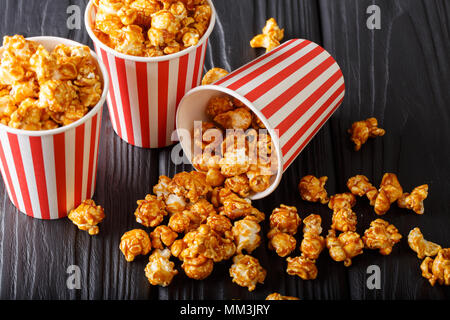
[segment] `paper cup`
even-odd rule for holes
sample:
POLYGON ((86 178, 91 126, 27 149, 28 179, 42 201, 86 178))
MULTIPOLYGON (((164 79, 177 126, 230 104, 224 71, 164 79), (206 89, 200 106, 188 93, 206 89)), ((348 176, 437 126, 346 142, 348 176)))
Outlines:
MULTIPOLYGON (((106 99, 109 83, 107 72, 102 63, 98 63, 103 79, 103 91, 100 101, 81 119, 69 125, 54 129, 41 131, 31 131, 16 129, 0 124, 0 169, 10 200, 20 211, 34 218, 47 219, 55 219, 65 217, 72 208, 78 205, 84 200, 92 197, 95 191, 99 138, 103 105, 106 99)), ((71 46, 80 46, 80 43, 62 38, 44 36, 28 38, 41 44, 50 52, 57 44, 63 44, 71 46)), ((97 55, 91 51, 92 56, 98 61, 97 55)))
POLYGON ((96 9, 91 0, 87 6, 85 13, 85 24, 87 31, 94 43, 96 52, 108 70, 111 85, 107 100, 112 126, 117 135, 130 144, 145 148, 158 148, 167 146, 174 143, 171 138, 175 128, 175 117, 177 106, 186 92, 200 84, 208 39, 214 27, 216 12, 211 0, 207 0, 212 9, 212 13, 209 27, 197 45, 186 49, 177 53, 160 57, 137 57, 120 53, 107 46, 96 37, 92 30, 95 19, 96 9))
POLYGON ((220 95, 225 93, 238 99, 250 108, 260 119, 269 131, 276 150, 279 164, 277 174, 273 176, 270 187, 262 192, 251 195, 249 199, 260 199, 271 193, 278 185, 284 172, 339 106, 343 99, 345 91, 344 78, 338 65, 328 52, 318 45, 310 41, 301 39, 294 39, 286 42, 276 48, 229 74, 220 80, 210 85, 200 86, 189 91, 180 103, 177 114, 177 129, 185 132, 179 132, 181 146, 188 159, 192 162, 192 140, 182 138, 183 134, 192 131, 195 120, 208 120, 205 113, 206 106, 211 97, 220 95))

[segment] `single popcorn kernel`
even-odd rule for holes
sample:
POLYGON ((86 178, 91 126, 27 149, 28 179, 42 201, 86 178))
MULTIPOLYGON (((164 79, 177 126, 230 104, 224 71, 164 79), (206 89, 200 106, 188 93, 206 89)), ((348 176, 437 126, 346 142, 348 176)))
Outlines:
POLYGON ((150 236, 153 248, 158 249, 164 249, 164 246, 170 247, 175 240, 178 236, 177 232, 172 231, 172 229, 167 226, 163 225, 161 225, 157 227, 150 233, 150 236))
POLYGON ((206 73, 203 78, 201 83, 202 85, 206 85, 211 84, 221 79, 227 75, 228 75, 229 72, 227 70, 220 68, 213 68, 206 72, 206 73))
POLYGON ((233 103, 232 103, 231 99, 227 96, 218 96, 210 99, 206 108, 206 114, 210 119, 214 119, 217 115, 227 112, 234 109, 233 103))
POLYGON ((232 232, 236 246, 236 252, 240 255, 244 249, 248 254, 255 250, 259 246, 261 242, 261 238, 259 234, 261 229, 258 223, 251 217, 245 217, 245 218, 235 222, 233 227, 232 232))
POLYGON ((263 284, 266 276, 266 270, 262 267, 257 259, 249 255, 244 255, 240 254, 233 257, 233 265, 229 268, 229 273, 233 280, 232 281, 242 287, 247 287, 250 292, 254 290, 257 283, 263 284))
POLYGON ((370 249, 379 249, 379 252, 383 255, 389 255, 392 251, 393 246, 398 242, 399 242, 402 237, 397 228, 393 225, 381 219, 376 219, 370 223, 370 228, 366 230, 362 239, 366 247, 370 249))
POLYGON ((174 263, 169 260, 171 254, 170 250, 166 248, 165 250, 155 249, 149 258, 149 262, 145 268, 145 274, 150 284, 155 285, 159 285, 164 287, 168 286, 171 282, 174 276, 178 274, 178 270, 174 270, 174 263))
POLYGON ((285 257, 292 253, 295 249, 296 245, 296 241, 295 237, 287 233, 280 232, 276 229, 271 229, 267 235, 269 242, 268 246, 269 250, 275 250, 278 256, 285 257))
POLYGON ((403 194, 403 190, 400 184, 396 175, 392 173, 385 173, 382 179, 374 205, 374 209, 376 214, 381 215, 385 214, 390 208, 391 204, 399 199, 403 194))
POLYGON ((422 276, 429 280, 430 284, 433 286, 437 282, 441 285, 450 285, 450 248, 440 249, 435 259, 428 257, 424 259, 420 267, 422 271, 422 276))
POLYGON ((324 187, 328 177, 324 176, 320 178, 316 178, 316 177, 312 175, 308 175, 303 177, 300 181, 298 186, 300 194, 303 200, 312 202, 316 202, 320 201, 322 204, 326 204, 329 200, 328 195, 327 197, 327 192, 324 187))
POLYGON ((142 224, 147 227, 154 227, 160 224, 163 220, 167 213, 165 210, 165 206, 164 202, 160 200, 154 195, 148 194, 144 200, 138 200, 137 202, 138 206, 134 214, 135 214, 137 222, 142 224))
POLYGON ((351 139, 355 144, 355 148, 354 146, 355 151, 359 151, 361 147, 369 138, 373 138, 377 136, 382 136, 385 134, 385 130, 377 127, 378 123, 376 118, 370 118, 360 121, 354 122, 351 127, 348 131, 351 135, 351 139))
POLYGON ((303 220, 304 226, 303 230, 304 234, 303 239, 300 246, 301 251, 303 256, 312 260, 316 260, 319 256, 322 251, 325 247, 325 239, 319 234, 322 232, 321 221, 321 217, 315 214, 311 214, 303 220))
POLYGON ((295 235, 299 226, 301 223, 301 219, 297 212, 297 208, 292 206, 288 206, 281 204, 279 208, 274 209, 270 217, 270 229, 277 229, 278 231, 287 233, 293 235, 295 235))
POLYGON ((352 263, 351 259, 358 255, 363 253, 364 244, 360 237, 358 233, 352 231, 342 232, 337 238, 335 231, 331 229, 328 233, 326 240, 326 244, 329 251, 330 257, 337 262, 344 261, 344 265, 347 267, 351 265, 352 263))
POLYGON ((302 280, 311 280, 316 279, 318 274, 318 270, 315 264, 315 261, 308 258, 302 255, 295 257, 290 257, 286 259, 287 263, 287 268, 286 270, 289 275, 295 275, 299 276, 302 280))
POLYGON ((420 228, 416 227, 409 232, 408 239, 408 243, 410 247, 413 251, 417 253, 417 257, 420 259, 427 257, 432 257, 436 255, 441 248, 441 246, 430 241, 425 240, 423 235, 420 230, 420 228))
POLYGON ((428 185, 424 184, 415 188, 410 194, 404 192, 397 201, 398 207, 405 208, 413 210, 416 214, 424 214, 424 208, 423 201, 427 198, 428 194, 428 185))
POLYGON ((343 208, 351 209, 356 203, 356 199, 353 194, 347 192, 345 193, 337 194, 330 197, 329 204, 328 202, 328 207, 334 211, 336 211, 343 208))
POLYGON ((284 29, 280 29, 275 19, 271 18, 265 22, 267 23, 262 30, 262 34, 256 35, 250 42, 250 46, 253 48, 261 47, 266 48, 266 52, 270 51, 274 48, 280 45, 280 41, 284 38, 284 29))
POLYGON ((251 125, 252 121, 252 116, 250 112, 247 108, 236 108, 236 109, 221 113, 214 117, 214 121, 226 129, 240 129, 244 130, 248 129, 251 125))
POLYGON ((195 257, 190 257, 184 258, 183 262, 182 267, 186 275, 190 278, 197 280, 202 280, 206 278, 211 274, 213 270, 214 264, 213 260, 202 255, 199 255, 195 257))
POLYGON ((267 296, 265 300, 300 300, 299 298, 291 296, 284 296, 279 293, 272 293, 267 296))
POLYGON ((99 229, 97 225, 99 223, 105 218, 104 210, 101 206, 97 206, 94 201, 90 199, 86 199, 76 208, 70 211, 68 218, 81 230, 88 231, 89 235, 95 235, 99 233, 99 229))
POLYGON ((134 229, 127 232, 121 237, 121 241, 119 247, 125 257, 126 261, 130 262, 134 260, 137 255, 145 255, 149 253, 151 249, 151 241, 148 234, 144 230, 138 229, 134 229))
POLYGON ((347 208, 343 208, 336 210, 333 212, 332 219, 332 223, 331 228, 335 230, 338 230, 343 232, 350 231, 356 231, 357 220, 357 216, 356 215, 351 209, 347 208))
POLYGON ((373 206, 375 202, 375 199, 378 193, 377 189, 371 184, 366 176, 362 175, 357 175, 355 176, 350 178, 347 182, 347 186, 351 192, 353 194, 361 197, 362 196, 366 195, 369 200, 370 200, 370 204, 373 206))

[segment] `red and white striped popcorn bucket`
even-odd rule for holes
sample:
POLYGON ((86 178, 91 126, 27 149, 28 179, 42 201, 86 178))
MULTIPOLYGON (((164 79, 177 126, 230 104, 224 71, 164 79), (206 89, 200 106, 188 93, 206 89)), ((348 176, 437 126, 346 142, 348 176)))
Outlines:
MULTIPOLYGON (((200 86, 189 91, 180 103, 177 114, 177 128, 191 132, 196 120, 208 121, 205 109, 211 97, 225 93, 236 98, 242 102, 256 114, 267 128, 272 138, 278 157, 278 172, 272 179, 270 187, 262 192, 251 195, 250 199, 260 199, 271 193, 278 185, 283 173, 340 105, 343 99, 345 91, 344 78, 338 65, 331 55, 324 49, 318 45, 310 41, 302 39, 292 39, 229 74, 225 77, 210 85, 200 86)), ((183 133, 179 132, 181 146, 188 159, 191 161, 193 142, 182 138, 183 133)))
POLYGON ((158 57, 140 57, 123 54, 118 52, 101 42, 95 35, 92 30, 95 20, 96 8, 91 0, 87 6, 85 13, 85 25, 88 33, 93 41, 96 52, 108 70, 111 85, 107 100, 112 126, 117 135, 130 144, 145 148, 158 148, 167 146, 175 143, 171 138, 175 128, 175 117, 177 106, 186 92, 200 84, 206 51, 208 39, 214 27, 216 14, 212 1, 208 0, 212 10, 210 25, 198 44, 174 54, 158 57))
MULTIPOLYGON (((0 169, 10 200, 20 211, 34 218, 47 219, 56 219, 65 217, 72 208, 78 205, 84 200, 92 197, 95 191, 99 141, 102 112, 109 86, 106 68, 101 64, 97 63, 103 78, 103 91, 100 101, 81 119, 69 125, 54 129, 41 131, 31 131, 16 129, 0 124, 0 169)), ((71 46, 79 46, 83 44, 67 39, 43 36, 28 38, 41 44, 50 51, 58 44, 63 44, 71 46)), ((92 56, 98 61, 96 54, 91 51, 92 56)))

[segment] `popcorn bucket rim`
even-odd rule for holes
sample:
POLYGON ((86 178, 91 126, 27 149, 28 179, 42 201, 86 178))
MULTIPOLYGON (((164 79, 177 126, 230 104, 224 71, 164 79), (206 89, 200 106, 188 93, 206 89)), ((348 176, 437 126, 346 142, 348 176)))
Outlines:
MULTIPOLYGON (((185 101, 190 95, 199 91, 204 91, 209 90, 223 92, 239 100, 254 112, 263 123, 269 132, 275 147, 277 155, 278 163, 277 173, 275 179, 267 189, 261 192, 256 193, 248 197, 249 199, 254 200, 262 199, 272 193, 278 186, 281 180, 283 173, 284 161, 282 156, 281 149, 279 142, 279 138, 274 129, 270 125, 266 118, 248 99, 236 92, 228 88, 212 84, 210 85, 202 85, 192 89, 187 92, 182 99, 179 104, 176 115, 176 130, 182 129, 179 127, 180 122, 179 115, 185 101), (272 138, 276 136, 276 140, 272 138)), ((185 146, 181 139, 180 143, 184 152, 189 154, 188 160, 192 163, 192 155, 191 150, 185 151, 185 146)))
MULTIPOLYGON (((68 131, 81 125, 98 113, 105 103, 109 87, 109 77, 106 68, 94 51, 90 49, 90 53, 96 61, 102 75, 103 89, 101 97, 97 104, 85 115, 80 119, 68 125, 53 129, 36 131, 12 128, 0 123, 0 129, 1 129, 14 134, 26 136, 43 136, 54 135, 68 131)), ((51 36, 38 36, 36 37, 29 37, 25 39, 28 40, 35 41, 43 45, 47 42, 54 42, 57 44, 63 44, 73 46, 85 46, 85 45, 76 41, 64 38, 51 36)), ((2 48, 0 46, 0 54, 2 48)))
POLYGON ((127 60, 138 62, 145 62, 147 63, 164 61, 173 60, 180 57, 195 51, 199 47, 203 45, 208 40, 211 33, 214 28, 216 20, 216 11, 214 6, 212 0, 207 0, 212 10, 211 15, 210 22, 208 28, 205 33, 199 41, 197 45, 189 47, 176 53, 171 54, 158 57, 142 57, 124 54, 117 51, 109 47, 98 39, 93 32, 91 26, 89 22, 89 16, 94 0, 90 0, 86 7, 84 17, 84 21, 85 27, 90 37, 94 42, 97 45, 108 53, 122 59, 127 60))

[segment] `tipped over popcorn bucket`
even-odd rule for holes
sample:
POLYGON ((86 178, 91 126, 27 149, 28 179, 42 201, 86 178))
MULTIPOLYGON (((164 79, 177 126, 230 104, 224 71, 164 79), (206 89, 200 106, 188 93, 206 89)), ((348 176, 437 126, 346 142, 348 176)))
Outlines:
MULTIPOLYGON (((47 219, 55 219, 65 217, 72 208, 78 205, 84 200, 92 197, 95 189, 99 142, 102 112, 109 86, 106 68, 98 60, 96 54, 91 51, 102 77, 103 91, 99 102, 82 118, 68 125, 54 129, 41 131, 31 131, 16 129, 0 124, 0 169, 10 200, 20 211, 34 218, 47 219)), ((41 43, 50 52, 57 44, 64 44, 68 46, 83 46, 80 43, 63 38, 39 36, 26 39, 41 43)))
MULTIPOLYGON (((261 56, 210 85, 200 86, 189 91, 180 103, 177 114, 177 129, 192 132, 195 120, 208 121, 205 111, 208 102, 212 97, 227 94, 238 99, 256 114, 270 133, 278 158, 278 169, 276 174, 272 176, 270 187, 261 192, 251 195, 249 199, 260 199, 270 194, 278 185, 284 172, 323 125, 340 105, 343 99, 345 91, 344 78, 338 65, 328 52, 318 45, 310 41, 301 39, 294 39, 288 41, 269 52, 261 56)), ((193 144, 192 140, 183 139, 183 133, 179 132, 181 146, 188 159, 192 162, 193 144)))
POLYGON ((92 0, 88 3, 85 13, 85 26, 90 37, 93 41, 96 52, 108 70, 111 85, 107 99, 108 108, 113 128, 117 135, 131 145, 146 148, 159 148, 173 144, 172 135, 175 129, 175 117, 177 106, 186 92, 200 84, 208 39, 214 27, 216 14, 212 1, 208 0, 212 12, 209 26, 205 33, 196 45, 176 53, 159 57, 141 57, 122 54, 107 46, 98 39, 92 30, 95 22, 96 9, 92 0))

